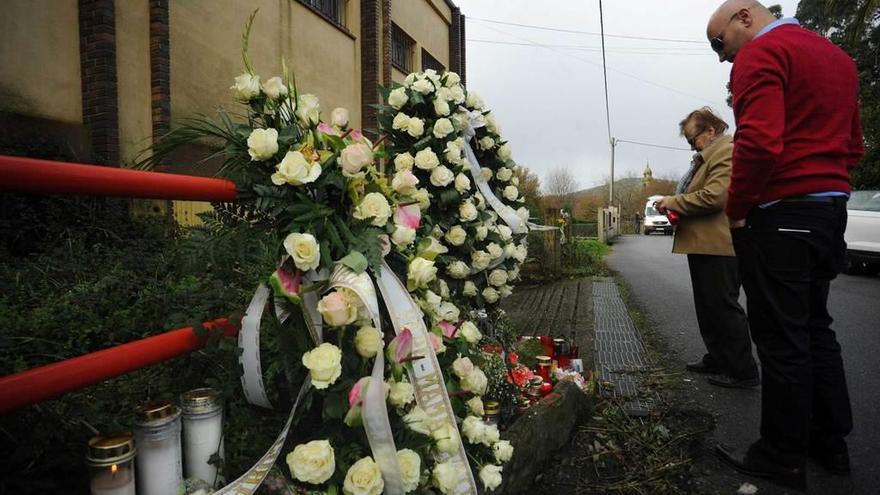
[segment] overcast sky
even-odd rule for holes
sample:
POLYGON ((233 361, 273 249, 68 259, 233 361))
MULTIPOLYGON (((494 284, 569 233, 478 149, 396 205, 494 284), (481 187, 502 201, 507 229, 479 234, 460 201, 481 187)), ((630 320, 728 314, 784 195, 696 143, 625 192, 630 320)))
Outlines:
MULTIPOLYGON (((481 19, 575 31, 600 32, 598 0, 454 0, 468 18, 466 28, 467 86, 480 94, 494 113, 512 148, 515 160, 543 178, 556 167, 570 167, 582 188, 604 183, 610 175, 610 147, 608 143, 599 36, 553 31, 487 22, 481 19), (556 45, 550 49, 533 44, 556 45)), ((706 22, 721 0, 678 0, 670 2, 651 0, 604 0, 603 4, 606 41, 611 130, 615 138, 681 148, 689 148, 679 135, 678 122, 692 110, 707 105, 713 107, 732 127, 733 115, 725 100, 730 64, 720 64, 705 39, 706 22), (690 40, 686 43, 638 39, 614 38, 608 35, 690 40)), ((620 142, 616 148, 615 177, 641 173, 648 161, 656 177, 677 178, 687 170, 692 152, 661 149, 620 142)), ((786 17, 795 15, 797 0, 778 0, 786 17)))

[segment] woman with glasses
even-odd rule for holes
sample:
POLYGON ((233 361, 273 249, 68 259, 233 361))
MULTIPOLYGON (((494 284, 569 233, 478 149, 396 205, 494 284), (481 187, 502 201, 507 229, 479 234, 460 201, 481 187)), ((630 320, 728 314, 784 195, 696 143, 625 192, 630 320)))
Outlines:
POLYGON ((662 214, 670 210, 680 214, 673 245, 673 253, 687 254, 699 330, 707 350, 703 358, 686 365, 687 371, 717 375, 708 379, 710 384, 731 388, 753 388, 760 383, 757 366, 752 354, 747 317, 738 302, 740 283, 727 217, 723 212, 731 174, 732 138, 726 133, 728 125, 707 106, 689 114, 680 124, 681 134, 696 153, 689 169, 679 182, 675 195, 662 198, 656 205, 662 214))

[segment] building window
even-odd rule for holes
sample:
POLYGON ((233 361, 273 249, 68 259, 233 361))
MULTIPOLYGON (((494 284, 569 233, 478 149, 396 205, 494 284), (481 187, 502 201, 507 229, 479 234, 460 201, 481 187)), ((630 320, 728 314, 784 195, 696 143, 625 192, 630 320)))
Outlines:
POLYGON ((392 24, 392 49, 391 58, 392 64, 400 70, 408 74, 412 71, 412 60, 414 41, 401 29, 396 24, 392 24))
POLYGON ((340 26, 345 26, 344 20, 345 0, 299 0, 300 3, 304 4, 332 22, 340 26))
POLYGON ((446 69, 439 60, 434 57, 428 52, 424 49, 422 49, 422 70, 432 69, 439 73, 443 73, 446 69))

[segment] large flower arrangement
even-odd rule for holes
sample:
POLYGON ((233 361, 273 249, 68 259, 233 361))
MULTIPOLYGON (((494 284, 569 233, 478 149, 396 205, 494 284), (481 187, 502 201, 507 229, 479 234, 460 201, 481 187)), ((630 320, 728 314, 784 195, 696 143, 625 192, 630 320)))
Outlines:
POLYGON ((223 113, 219 124, 202 118, 186 121, 157 146, 152 161, 159 161, 180 144, 207 137, 221 139, 222 175, 236 180, 241 200, 250 206, 249 220, 282 235, 278 267, 268 280, 287 349, 289 374, 303 381, 296 412, 309 427, 295 430, 286 458, 292 482, 307 491, 353 495, 415 492, 474 493, 474 481, 463 483, 459 455, 487 491, 495 489, 502 481, 502 464, 512 456, 513 446, 500 438, 498 427, 484 422, 482 397, 488 389, 475 310, 487 309, 509 294, 525 254, 524 235, 508 226, 476 184, 480 179, 509 206, 518 207, 521 220, 528 216, 516 187, 515 165, 492 117, 475 94, 466 94, 456 74, 428 72, 408 76, 405 85, 387 92, 388 105, 379 112, 388 143, 379 147, 348 125, 347 110, 335 108, 328 123, 322 120, 318 97, 299 93, 289 71, 262 82, 248 59, 247 41, 253 17, 245 30, 243 55, 246 71, 235 79, 232 90, 247 112, 242 123, 223 113), (372 283, 398 276, 424 314, 428 352, 416 353, 421 336, 417 325, 410 329, 380 310, 372 283), (431 360, 439 365, 438 375, 453 420, 441 421, 421 402, 416 368, 431 360), (483 168, 475 179, 465 151, 472 145, 483 168), (395 447, 392 456, 382 455, 380 445, 395 447))

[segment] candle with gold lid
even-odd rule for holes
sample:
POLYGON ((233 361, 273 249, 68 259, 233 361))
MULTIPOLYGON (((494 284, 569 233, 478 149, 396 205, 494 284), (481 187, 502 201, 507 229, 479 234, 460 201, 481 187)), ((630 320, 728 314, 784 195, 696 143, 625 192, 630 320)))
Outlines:
POLYGON ((138 411, 135 427, 135 434, 139 451, 137 458, 137 495, 166 495, 178 493, 183 482, 181 446, 181 410, 169 401, 159 401, 147 404, 138 411))
POLYGON ((537 364, 537 368, 536 372, 543 380, 549 382, 551 374, 550 372, 551 366, 551 356, 542 355, 536 356, 537 364))
POLYGON ((90 439, 86 460, 90 474, 90 490, 92 495, 135 495, 135 474, 133 462, 136 455, 136 450, 133 435, 129 432, 120 434, 107 436, 97 436, 90 439))
POLYGON ((498 424, 498 419, 500 408, 499 401, 486 401, 484 407, 484 419, 487 424, 498 424))
POLYGON ((210 388, 200 388, 181 394, 181 406, 183 414, 183 432, 184 470, 186 478, 201 479, 216 488, 218 480, 217 466, 209 463, 210 457, 216 454, 223 458, 223 407, 220 394, 217 390, 210 388))

